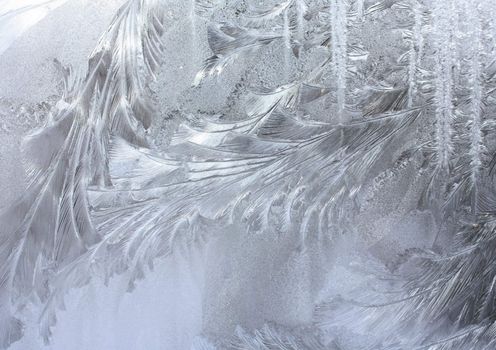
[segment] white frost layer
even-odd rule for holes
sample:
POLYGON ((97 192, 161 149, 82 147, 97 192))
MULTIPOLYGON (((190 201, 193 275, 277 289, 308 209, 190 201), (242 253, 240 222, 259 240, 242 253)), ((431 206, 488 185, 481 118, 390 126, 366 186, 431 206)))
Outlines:
POLYGON ((201 330, 202 323, 203 265, 202 249, 189 252, 188 255, 176 254, 161 262, 157 262, 154 272, 148 273, 146 279, 139 282, 132 293, 126 293, 128 279, 124 276, 114 277, 106 288, 100 279, 96 278, 88 285, 80 289, 71 291, 65 298, 66 311, 62 311, 57 315, 59 324, 55 327, 51 344, 45 346, 39 335, 36 313, 40 310, 33 310, 32 322, 27 327, 25 337, 11 346, 8 350, 146 350, 190 350, 192 340, 201 330))
MULTIPOLYGON (((95 1, 87 0, 55 0, 64 2, 57 7, 51 6, 51 12, 47 12, 45 18, 40 18, 15 39, 0 55, 0 97, 31 103, 39 103, 54 95, 58 95, 61 76, 59 71, 54 64, 55 59, 65 66, 71 66, 78 71, 86 69, 88 57, 96 46, 100 37, 105 31, 119 7, 123 4, 124 0, 95 1)), ((0 16, 0 33, 3 33, 2 25, 4 16, 0 16)), ((14 20, 16 26, 20 17, 15 15, 14 20)), ((39 8, 47 8, 40 5, 39 8)))
POLYGON ((66 2, 68 0, 5 0, 0 6, 0 55, 21 35, 28 29, 34 25, 47 15, 51 11, 66 2))

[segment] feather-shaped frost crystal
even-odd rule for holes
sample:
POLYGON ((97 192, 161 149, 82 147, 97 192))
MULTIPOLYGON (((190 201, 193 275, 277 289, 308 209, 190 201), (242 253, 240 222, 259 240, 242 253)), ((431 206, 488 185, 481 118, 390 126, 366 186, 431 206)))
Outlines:
POLYGON ((496 200, 495 184, 496 26, 494 1, 432 0, 213 0, 7 1, 0 3, 0 229, 0 348, 16 350, 55 349, 211 350, 230 349, 290 350, 435 349, 489 350, 495 348, 496 292, 495 246, 496 200))

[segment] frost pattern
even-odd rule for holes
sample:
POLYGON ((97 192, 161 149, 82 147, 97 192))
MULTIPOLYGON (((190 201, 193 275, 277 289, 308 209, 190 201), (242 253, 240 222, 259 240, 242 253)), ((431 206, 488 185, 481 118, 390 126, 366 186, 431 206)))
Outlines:
MULTIPOLYGON (((328 269, 334 272, 311 277, 311 316, 297 324, 279 324, 266 319, 217 334, 206 331, 190 341, 191 349, 492 349, 495 345, 495 215, 494 169, 496 165, 494 132, 496 77, 494 4, 490 1, 400 1, 328 0, 247 1, 191 0, 180 4, 182 19, 171 10, 178 4, 171 0, 128 0, 118 11, 90 57, 86 73, 55 62, 64 80, 59 101, 44 101, 43 108, 7 107, 10 102, 2 99, 2 115, 16 114, 18 123, 45 124, 24 138, 22 149, 29 184, 23 196, 0 211, 0 347, 6 349, 21 340, 29 319, 25 311, 34 307, 41 336, 49 345, 69 291, 84 289, 99 275, 107 284, 119 277, 131 294, 151 274, 157 263, 230 238, 228 232, 248 242, 264 237, 269 242, 281 242, 281 256, 284 244, 290 245, 293 259, 315 258, 313 272, 328 269), (159 95, 160 85, 169 83, 166 40, 174 20, 186 23, 191 50, 189 64, 208 49, 208 56, 186 84, 181 101, 183 110, 168 110, 173 103, 159 95), (378 257, 379 240, 363 248, 390 225, 401 240, 399 227, 411 216, 420 223, 422 215, 434 218, 432 226, 425 225, 432 239, 428 245, 399 249, 394 256, 378 257), (364 280, 348 290, 329 292, 338 279, 337 269, 347 267, 346 279, 364 280), (165 122, 165 141, 158 140, 157 123, 165 122), (356 250, 363 254, 355 261, 337 251, 342 248, 350 255, 356 250), (330 279, 330 288, 312 280, 330 279), (164 119, 162 102, 172 117, 164 119), (391 211, 401 219, 393 221, 391 211)), ((1 123, 1 132, 8 134, 18 125, 1 123)))

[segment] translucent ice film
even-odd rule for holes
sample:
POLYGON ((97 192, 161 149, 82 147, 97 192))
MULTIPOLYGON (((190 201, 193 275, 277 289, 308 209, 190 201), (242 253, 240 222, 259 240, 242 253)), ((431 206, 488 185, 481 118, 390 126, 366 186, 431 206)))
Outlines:
POLYGON ((496 347, 496 1, 492 0, 0 0, 0 350, 492 350, 496 347))

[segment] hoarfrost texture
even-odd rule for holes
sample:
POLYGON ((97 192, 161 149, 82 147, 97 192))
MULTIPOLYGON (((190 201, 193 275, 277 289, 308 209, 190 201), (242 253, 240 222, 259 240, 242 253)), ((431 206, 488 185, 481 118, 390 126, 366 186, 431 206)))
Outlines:
POLYGON ((491 0, 53 0, 3 0, 0 9, 0 348, 18 350, 158 349, 183 350, 370 350, 374 349, 487 350, 496 348, 496 140, 494 136, 496 104, 496 3, 491 0))

